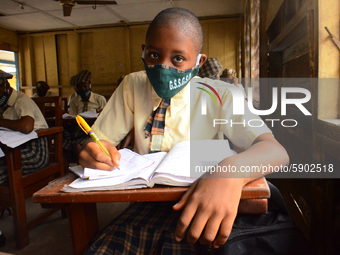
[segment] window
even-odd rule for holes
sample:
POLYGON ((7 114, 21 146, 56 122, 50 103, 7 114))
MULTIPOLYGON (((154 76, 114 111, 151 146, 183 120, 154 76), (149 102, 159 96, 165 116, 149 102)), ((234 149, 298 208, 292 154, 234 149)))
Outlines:
POLYGON ((8 80, 12 88, 16 89, 14 90, 19 90, 19 82, 18 69, 17 53, 16 53, 9 51, 0 50, 0 70, 2 70, 13 75, 13 78, 9 80, 8 80))

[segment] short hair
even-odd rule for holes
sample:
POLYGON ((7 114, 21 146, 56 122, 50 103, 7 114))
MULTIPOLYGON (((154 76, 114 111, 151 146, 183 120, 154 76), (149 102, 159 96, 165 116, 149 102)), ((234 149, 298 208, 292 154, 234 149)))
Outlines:
POLYGON ((197 54, 201 52, 203 45, 203 30, 201 25, 197 17, 190 11, 186 9, 180 8, 169 8, 160 12, 153 20, 148 28, 146 36, 146 40, 147 40, 151 32, 157 28, 162 27, 167 27, 171 26, 179 29, 184 32, 188 36, 189 36, 195 47, 197 54))

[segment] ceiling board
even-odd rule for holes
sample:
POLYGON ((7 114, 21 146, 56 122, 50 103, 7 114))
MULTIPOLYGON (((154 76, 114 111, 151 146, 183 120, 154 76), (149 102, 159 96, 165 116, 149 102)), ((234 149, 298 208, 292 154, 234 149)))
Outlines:
POLYGON ((86 26, 117 23, 121 20, 108 11, 102 6, 97 6, 95 10, 90 6, 86 6, 79 9, 75 8, 72 11, 71 16, 67 17, 63 17, 63 11, 61 10, 47 12, 50 14, 59 18, 63 20, 71 23, 77 26, 86 26))
POLYGON ((92 9, 93 5, 76 5, 73 9, 70 17, 63 17, 62 7, 59 2, 51 0, 0 0, 0 14, 5 15, 0 17, 0 27, 18 31, 39 31, 53 29, 73 28, 96 25, 102 25, 119 23, 122 20, 126 22, 138 22, 151 21, 161 10, 172 7, 180 7, 188 9, 200 17, 227 15, 242 13, 242 9, 244 0, 149 0, 116 0, 117 5, 97 5, 95 10, 92 9), (24 2, 24 9, 21 9, 18 2, 24 2))
POLYGON ((24 31, 28 31, 45 30, 57 28, 68 28, 73 26, 68 23, 52 17, 49 15, 42 13, 35 13, 34 15, 24 14, 19 15, 7 16, 0 17, 0 26, 7 28, 10 28, 14 30, 24 31))
POLYGON ((106 6, 109 8, 120 14, 120 15, 124 17, 130 22, 137 22, 150 21, 161 11, 167 8, 171 8, 172 7, 170 3, 168 2, 160 1, 162 2, 153 2, 133 4, 128 4, 112 6, 106 6))

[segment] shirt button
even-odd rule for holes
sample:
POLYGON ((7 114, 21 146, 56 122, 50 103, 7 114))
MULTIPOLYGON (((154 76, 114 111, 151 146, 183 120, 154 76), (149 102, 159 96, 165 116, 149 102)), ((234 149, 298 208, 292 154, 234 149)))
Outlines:
POLYGON ((172 129, 168 127, 167 126, 166 131, 170 132, 171 130, 172 129))

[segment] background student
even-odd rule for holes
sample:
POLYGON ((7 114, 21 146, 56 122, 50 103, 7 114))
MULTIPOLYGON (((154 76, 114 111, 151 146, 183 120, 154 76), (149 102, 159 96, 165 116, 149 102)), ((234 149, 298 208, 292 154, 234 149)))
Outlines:
POLYGON ((31 97, 49 97, 58 96, 58 95, 51 91, 49 91, 50 87, 45 81, 38 81, 36 84, 36 93, 31 97))
MULTIPOLYGON (((0 126, 16 131, 19 131, 26 134, 38 129, 49 128, 40 110, 33 100, 23 93, 19 91, 15 91, 10 85, 7 79, 11 79, 12 75, 4 72, 0 70, 0 126)), ((22 174, 25 175, 30 173, 47 165, 49 157, 48 154, 48 146, 47 137, 35 139, 30 141, 21 146, 22 174)), ((0 183, 6 182, 7 178, 7 167, 6 158, 2 157, 0 160, 0 183)))
POLYGON ((219 79, 220 79, 220 74, 223 68, 217 58, 207 58, 207 59, 204 63, 199 69, 199 71, 198 76, 202 78, 219 79))
POLYGON ((75 87, 76 92, 77 96, 73 97, 70 102, 69 115, 76 115, 83 112, 90 111, 96 113, 100 113, 106 104, 106 100, 104 96, 98 94, 91 91, 91 72, 87 71, 88 70, 84 70, 72 77, 71 76, 70 84, 75 87))
MULTIPOLYGON (((110 170, 119 164, 120 155, 115 147, 133 127, 135 131, 135 151, 141 154, 160 151, 168 151, 176 144, 182 141, 212 139, 220 129, 232 142, 246 151, 221 161, 218 165, 225 166, 232 165, 238 169, 242 166, 277 165, 286 164, 288 160, 287 151, 275 140, 267 126, 259 127, 240 126, 236 128, 225 125, 214 127, 207 121, 202 121, 200 107, 190 108, 190 102, 200 102, 203 92, 198 89, 191 93, 189 80, 198 73, 198 68, 206 61, 206 55, 200 53, 203 43, 203 32, 199 21, 195 15, 187 10, 179 8, 170 8, 159 13, 149 26, 142 50, 146 72, 138 72, 127 75, 115 92, 92 128, 111 154, 111 158, 104 154, 94 141, 88 140, 80 154, 80 163, 87 167, 110 170), (186 81, 171 89, 169 84, 180 79, 186 81), (191 125, 198 127, 190 130, 191 125)), ((195 242, 216 247, 223 245, 228 239, 237 211, 243 186, 260 175, 248 176, 241 178, 231 178, 223 173, 208 174, 210 178, 205 175, 194 183, 178 203, 133 203, 102 232, 92 244, 87 254, 172 254, 196 254, 195 242)), ((245 115, 232 115, 232 97, 229 89, 217 89, 223 101, 223 107, 211 112, 209 118, 223 118, 241 122, 243 120, 260 118, 246 109, 245 115)), ((212 86, 217 83, 226 84, 217 80, 203 79, 212 86)), ((207 109, 216 109, 214 103, 207 100, 207 109)), ((194 77, 200 81, 204 80, 194 77)))

